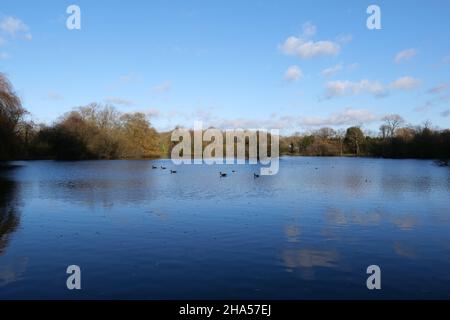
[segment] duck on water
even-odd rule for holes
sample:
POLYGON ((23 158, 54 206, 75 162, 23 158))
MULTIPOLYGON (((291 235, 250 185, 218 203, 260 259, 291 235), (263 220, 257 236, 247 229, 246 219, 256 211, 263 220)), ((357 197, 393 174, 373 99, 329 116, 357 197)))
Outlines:
POLYGON ((440 160, 436 160, 436 164, 441 167, 448 167, 449 165, 449 160, 447 159, 442 159, 440 160))

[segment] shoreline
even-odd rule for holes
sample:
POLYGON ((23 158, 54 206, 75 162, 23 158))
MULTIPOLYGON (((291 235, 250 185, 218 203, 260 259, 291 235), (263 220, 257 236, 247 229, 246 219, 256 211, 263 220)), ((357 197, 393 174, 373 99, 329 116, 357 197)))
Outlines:
MULTIPOLYGON (((124 158, 102 159, 67 159, 45 158, 21 159, 0 160, 0 166, 1 166, 9 162, 13 162, 44 161, 67 162, 97 161, 147 161, 168 160, 172 160, 171 158, 163 156, 159 157, 145 158, 124 158)), ((288 154, 281 154, 279 158, 295 158, 299 157, 308 158, 350 158, 373 159, 398 160, 416 160, 433 161, 445 163, 445 162, 449 162, 449 159, 435 158, 421 158, 407 157, 403 158, 397 157, 388 157, 366 156, 344 155, 340 156, 324 155, 310 155, 288 154)), ((197 158, 191 158, 191 160, 195 160, 197 158)), ((236 157, 233 159, 237 159, 236 157)))

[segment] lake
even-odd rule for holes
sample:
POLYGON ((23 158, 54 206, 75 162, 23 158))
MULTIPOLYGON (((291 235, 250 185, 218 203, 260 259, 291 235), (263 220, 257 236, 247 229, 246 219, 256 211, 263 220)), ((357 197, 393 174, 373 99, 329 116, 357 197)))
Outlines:
POLYGON ((57 162, 53 161, 14 162, 0 170, 0 299, 18 298, 99 299, 248 299, 450 298, 450 169, 436 166, 433 161, 344 158, 282 157, 278 175, 254 178, 252 173, 258 171, 257 165, 173 165, 170 160, 57 162), (66 286, 66 268, 73 264, 81 267, 82 289, 69 291, 66 286), (367 266, 380 265, 382 290, 367 290, 367 266), (219 171, 227 171, 228 177, 219 178, 219 171), (170 174, 169 168, 177 169, 177 174, 170 174))

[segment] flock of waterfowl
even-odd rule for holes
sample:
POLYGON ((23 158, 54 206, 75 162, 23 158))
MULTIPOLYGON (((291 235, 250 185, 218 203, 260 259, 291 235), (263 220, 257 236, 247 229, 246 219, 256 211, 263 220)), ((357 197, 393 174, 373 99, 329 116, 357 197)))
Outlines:
POLYGON ((437 160, 435 161, 438 166, 442 167, 446 167, 450 166, 449 161, 448 159, 440 159, 442 160, 437 160))
MULTIPOLYGON (((170 169, 170 173, 173 174, 177 173, 177 171, 175 170, 170 169)), ((164 166, 160 166, 161 171, 162 170, 166 170, 168 168, 164 166)), ((158 167, 154 165, 152 165, 152 169, 158 169, 158 167)))
MULTIPOLYGON (((226 177, 229 175, 225 172, 220 171, 219 174, 220 177, 226 177)), ((178 172, 175 170, 170 169, 170 173, 172 174, 176 174, 178 172)), ((259 174, 253 173, 254 178, 259 178, 260 176, 259 174)), ((166 167, 161 165, 160 168, 161 170, 165 170, 168 168, 166 167)), ((152 165, 152 169, 158 169, 158 167, 154 165, 152 165)), ((234 173, 237 171, 233 170, 232 169, 232 173, 234 173)))
MULTIPOLYGON (((447 160, 436 160, 435 163, 439 166, 444 167, 449 166, 449 161, 447 160)), ((228 176, 229 175, 225 172, 220 171, 219 173, 219 177, 223 178, 228 176)), ((259 174, 255 173, 253 173, 253 177, 255 178, 259 178, 260 176, 259 174)), ((175 170, 170 169, 170 173, 172 174, 176 174, 178 172, 175 170)), ((161 170, 165 170, 168 168, 166 167, 161 165, 160 168, 161 170)), ((158 169, 158 167, 154 165, 152 165, 152 169, 158 169)), ((320 168, 316 167, 313 169, 317 170, 320 168)), ((371 182, 366 179, 365 178, 365 182, 371 182)), ((233 170, 232 169, 232 173, 234 173, 237 171, 233 170)), ((309 163, 310 162, 306 163, 309 164, 309 163)), ((331 167, 334 168, 334 166, 331 167)))
MULTIPOLYGON (((219 174, 219 175, 222 179, 222 177, 226 177, 229 175, 225 172, 220 171, 219 174)), ((255 178, 259 178, 260 176, 259 174, 253 173, 253 177, 255 178)), ((233 170, 232 169, 232 173, 234 173, 237 171, 233 170)))

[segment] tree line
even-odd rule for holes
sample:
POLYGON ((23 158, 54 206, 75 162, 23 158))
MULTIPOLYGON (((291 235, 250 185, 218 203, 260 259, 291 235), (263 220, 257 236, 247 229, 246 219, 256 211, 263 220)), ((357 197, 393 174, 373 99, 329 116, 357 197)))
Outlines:
MULTIPOLYGON (((121 113, 112 106, 95 103, 76 108, 60 117, 52 125, 38 124, 26 119, 28 112, 22 107, 21 102, 7 78, 0 73, 0 160, 23 159, 52 159, 73 160, 96 159, 131 159, 165 157, 169 156, 174 143, 170 141, 171 132, 157 132, 152 126, 147 116, 142 113, 121 113)), ((399 115, 391 115, 384 118, 378 134, 366 133, 358 126, 337 130, 325 127, 307 134, 298 133, 288 136, 280 136, 280 155, 327 156, 367 156, 393 158, 450 159, 450 130, 433 129, 428 122, 421 126, 407 125, 399 115)))
POLYGON ((0 160, 19 159, 60 159, 65 160, 147 158, 153 158, 161 155, 161 149, 159 135, 144 113, 121 113, 111 106, 94 103, 81 107, 76 108, 57 119, 52 125, 36 124, 32 121, 24 119, 28 113, 22 106, 20 100, 13 90, 12 86, 4 75, 0 74, 0 160))
POLYGON ((450 130, 440 130, 431 128, 431 125, 427 122, 420 126, 416 126, 406 125, 402 117, 398 115, 390 115, 383 118, 383 123, 378 134, 365 134, 360 127, 351 127, 345 130, 335 130, 331 128, 325 127, 308 134, 296 134, 286 137, 280 138, 280 153, 287 155, 324 156, 369 156, 374 157, 397 158, 438 159, 450 159, 450 130))

